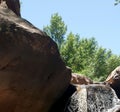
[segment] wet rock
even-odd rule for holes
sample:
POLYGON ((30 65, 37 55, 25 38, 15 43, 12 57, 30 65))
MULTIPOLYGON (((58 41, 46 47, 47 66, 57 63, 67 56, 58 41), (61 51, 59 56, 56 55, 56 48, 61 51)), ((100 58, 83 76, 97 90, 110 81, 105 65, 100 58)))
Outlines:
POLYGON ((68 87, 70 82, 71 76, 71 70, 67 68, 66 67, 64 63, 61 59, 56 43, 43 32, 35 27, 29 22, 24 19, 21 18, 14 13, 6 7, 4 7, 0 6, 0 112, 48 112, 51 106, 55 102, 61 97, 68 87))
MULTIPOLYGON (((113 110, 113 109, 116 105, 120 106, 120 102, 116 95, 114 91, 111 87, 105 85, 99 84, 92 84, 90 85, 81 85, 79 86, 79 90, 74 93, 71 97, 68 102, 68 105, 66 107, 65 112, 110 112, 110 108, 111 109, 113 110)), ((111 112, 116 112, 114 111, 113 111, 111 112)))
POLYGON ((120 112, 120 105, 117 105, 111 109, 108 109, 108 112, 120 112))

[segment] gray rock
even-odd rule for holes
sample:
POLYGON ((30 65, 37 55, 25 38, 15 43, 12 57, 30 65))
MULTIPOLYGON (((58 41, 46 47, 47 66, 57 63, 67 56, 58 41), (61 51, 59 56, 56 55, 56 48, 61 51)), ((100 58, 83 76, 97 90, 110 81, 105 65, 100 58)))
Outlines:
POLYGON ((83 87, 82 85, 78 87, 80 89, 74 93, 71 97, 68 102, 68 105, 66 107, 65 112, 109 112, 109 110, 113 108, 117 105, 119 105, 120 107, 120 102, 115 93, 113 89, 108 86, 100 84, 93 84, 89 85, 85 85, 83 87))

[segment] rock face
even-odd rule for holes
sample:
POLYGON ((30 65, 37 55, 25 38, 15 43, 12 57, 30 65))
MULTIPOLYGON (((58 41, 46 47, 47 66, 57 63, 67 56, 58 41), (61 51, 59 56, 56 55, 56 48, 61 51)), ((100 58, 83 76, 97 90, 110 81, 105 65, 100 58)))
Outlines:
POLYGON ((120 67, 119 65, 116 69, 115 67, 115 71, 114 69, 107 78, 105 82, 111 86, 115 91, 119 99, 120 97, 120 67))
MULTIPOLYGON (((53 103, 62 96, 62 95, 66 90, 68 88, 71 77, 71 73, 70 69, 66 68, 66 67, 61 58, 56 45, 48 36, 41 31, 25 20, 15 15, 15 13, 6 7, 1 6, 0 4, 0 112, 48 112, 48 111, 53 103)), ((13 0, 8 0, 11 1, 13 0)))
POLYGON ((80 89, 73 94, 69 100, 65 110, 64 112, 119 112, 120 106, 120 101, 117 97, 113 89, 108 86, 103 85, 99 84, 93 84, 89 85, 79 86, 80 89))
POLYGON ((70 84, 69 86, 64 93, 54 104, 51 108, 49 112, 64 112, 64 111, 69 99, 76 90, 76 87, 75 86, 70 84))
POLYGON ((72 73, 71 84, 77 84, 82 85, 83 84, 87 85, 88 84, 92 84, 93 82, 91 79, 85 76, 79 75, 81 74, 72 73))
POLYGON ((7 6, 9 9, 13 11, 16 15, 21 16, 20 11, 20 4, 19 0, 0 0, 0 4, 5 5, 3 7, 7 6))

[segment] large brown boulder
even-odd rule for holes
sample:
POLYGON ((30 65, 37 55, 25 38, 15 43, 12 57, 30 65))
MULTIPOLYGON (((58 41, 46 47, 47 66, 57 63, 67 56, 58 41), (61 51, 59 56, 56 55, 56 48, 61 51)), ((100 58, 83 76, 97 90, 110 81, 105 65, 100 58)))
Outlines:
POLYGON ((49 112, 64 112, 65 109, 67 104, 68 104, 69 98, 75 93, 77 89, 76 86, 75 86, 71 84, 70 84, 64 93, 52 106, 49 112))
POLYGON ((0 6, 0 112, 48 112, 48 111, 53 103, 62 96, 62 95, 66 90, 68 88, 71 77, 71 73, 70 69, 66 68, 65 64, 64 63, 61 59, 60 55, 58 51, 57 46, 48 36, 41 31, 25 20, 20 18, 14 14, 11 10, 6 7, 0 6))
POLYGON ((107 78, 105 82, 111 86, 115 91, 118 97, 120 98, 120 66, 119 66, 115 68, 110 74, 107 78))

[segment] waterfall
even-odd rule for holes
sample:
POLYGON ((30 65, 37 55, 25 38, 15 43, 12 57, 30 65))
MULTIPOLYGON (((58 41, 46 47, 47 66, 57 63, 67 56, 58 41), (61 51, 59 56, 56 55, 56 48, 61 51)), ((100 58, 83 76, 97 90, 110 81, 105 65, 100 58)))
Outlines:
POLYGON ((81 85, 77 86, 78 90, 71 96, 69 100, 65 110, 64 112, 117 112, 112 110, 115 110, 117 107, 117 110, 120 106, 120 102, 114 91, 111 87, 101 84, 91 84, 89 85, 81 85))

